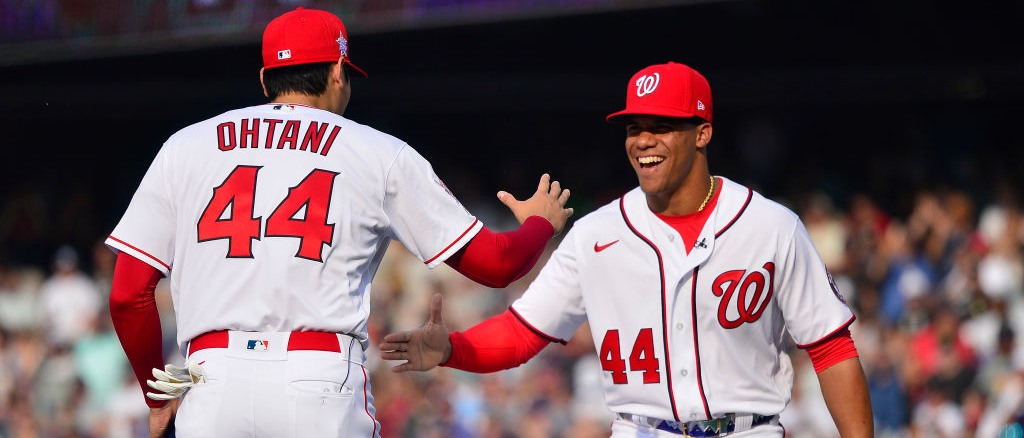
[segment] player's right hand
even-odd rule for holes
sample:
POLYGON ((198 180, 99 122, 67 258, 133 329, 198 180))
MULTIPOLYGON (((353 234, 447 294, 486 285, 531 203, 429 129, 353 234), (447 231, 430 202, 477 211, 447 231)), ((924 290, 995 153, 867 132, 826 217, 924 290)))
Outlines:
POLYGON ((442 317, 442 298, 441 294, 435 294, 431 299, 430 317, 427 323, 418 329, 414 330, 386 335, 379 347, 381 351, 381 357, 386 360, 403 360, 404 362, 391 368, 394 372, 417 371, 427 371, 446 361, 451 357, 452 347, 448 336, 449 332, 442 317))
POLYGON ((152 372, 156 380, 147 380, 147 385, 160 392, 147 392, 146 396, 153 400, 172 400, 180 397, 194 385, 206 382, 205 374, 201 366, 194 361, 189 361, 183 366, 178 366, 171 364, 166 364, 164 371, 154 368, 152 372))
POLYGON ((497 198, 510 209, 521 225, 529 216, 540 216, 548 220, 554 228, 556 236, 562 231, 568 218, 573 214, 573 208, 564 208, 571 192, 567 189, 562 189, 558 181, 552 182, 549 174, 544 173, 541 177, 536 192, 528 200, 520 201, 506 191, 498 191, 497 198))
POLYGON ((168 436, 168 432, 172 429, 174 419, 178 406, 178 399, 171 400, 162 407, 154 408, 150 408, 149 423, 150 438, 164 438, 168 436))

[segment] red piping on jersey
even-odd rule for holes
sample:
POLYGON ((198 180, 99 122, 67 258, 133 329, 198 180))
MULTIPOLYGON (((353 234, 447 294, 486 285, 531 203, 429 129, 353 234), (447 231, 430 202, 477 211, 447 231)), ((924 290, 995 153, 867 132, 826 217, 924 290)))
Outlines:
POLYGON ((697 385, 699 390, 703 407, 705 412, 706 418, 710 420, 712 418, 702 382, 702 369, 700 357, 700 351, 698 337, 697 310, 696 299, 697 301, 697 283, 699 271, 699 266, 693 269, 691 288, 691 303, 692 325, 693 341, 695 353, 695 361, 697 385))
POLYGON ((747 188, 748 191, 746 200, 744 201, 743 205, 733 218, 720 230, 716 232, 715 237, 717 238, 720 236, 735 223, 744 212, 751 202, 753 193, 751 189, 747 188))
POLYGON ((532 325, 527 322, 515 309, 510 306, 508 309, 515 318, 528 329, 533 332, 540 337, 550 342, 555 342, 566 346, 567 341, 562 339, 556 338, 546 334, 532 325))
POLYGON ((447 251, 464 237, 476 225, 479 220, 474 218, 474 222, 457 238, 447 246, 438 253, 429 259, 424 262, 426 265, 430 263, 439 257, 447 251))
POLYGON ((665 354, 666 370, 667 390, 672 411, 675 421, 681 421, 677 409, 673 394, 672 373, 672 368, 670 362, 670 351, 668 341, 668 327, 666 307, 667 307, 666 286, 666 282, 663 258, 660 251, 654 243, 640 233, 631 223, 628 218, 624 205, 625 196, 620 198, 620 211, 623 219, 628 228, 639 238, 652 248, 657 256, 661 286, 662 328, 663 346, 665 354))
POLYGON ((833 331, 819 339, 810 343, 804 344, 796 344, 796 347, 803 349, 806 349, 814 346, 831 337, 840 331, 847 328, 856 318, 855 314, 849 320, 833 331))
MULTIPOLYGON (((377 436, 376 432, 378 423, 374 416, 369 411, 369 398, 367 385, 369 380, 364 366, 359 366, 364 376, 364 410, 367 414, 373 424, 373 431, 370 437, 375 437, 377 436)), ((349 365, 351 366, 351 362, 349 365)))
POLYGON ((134 246, 111 235, 109 238, 130 248, 151 259, 159 264, 169 271, 170 269, 169 265, 165 263, 159 259, 148 253, 134 246))

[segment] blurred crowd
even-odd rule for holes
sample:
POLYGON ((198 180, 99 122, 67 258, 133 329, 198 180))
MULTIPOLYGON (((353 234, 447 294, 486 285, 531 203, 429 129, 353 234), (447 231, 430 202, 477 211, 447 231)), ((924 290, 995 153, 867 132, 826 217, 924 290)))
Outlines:
MULTIPOLYGON (((1018 334, 1024 330, 1024 222, 1018 194, 1006 189, 983 202, 956 190, 920 190, 903 216, 886 211, 871 196, 855 195, 839 203, 822 193, 808 193, 783 201, 800 215, 845 297, 858 316, 851 330, 868 377, 878 437, 979 437, 1024 436, 1024 353, 1018 334)), ((59 247, 45 265, 23 263, 12 254, 0 259, 0 437, 145 437, 147 408, 111 326, 107 304, 114 257, 98 236, 91 248, 59 247)), ((385 438, 424 437, 608 437, 613 416, 605 409, 599 383, 601 372, 586 325, 566 346, 551 345, 532 361, 513 370, 481 375, 441 368, 425 373, 394 374, 372 346, 368 353, 378 418, 385 438)), ((426 320, 430 295, 444 293, 446 323, 457 331, 502 311, 524 291, 537 270, 503 290, 476 285, 445 266, 430 271, 396 242, 385 257, 374 283, 370 337, 378 342, 385 333, 417 327, 426 320)), ((781 418, 790 437, 837 437, 806 353, 793 347, 791 354, 795 369, 794 399, 781 418)), ((168 361, 183 361, 176 347, 172 302, 165 280, 156 291, 163 324, 164 346, 168 361)))

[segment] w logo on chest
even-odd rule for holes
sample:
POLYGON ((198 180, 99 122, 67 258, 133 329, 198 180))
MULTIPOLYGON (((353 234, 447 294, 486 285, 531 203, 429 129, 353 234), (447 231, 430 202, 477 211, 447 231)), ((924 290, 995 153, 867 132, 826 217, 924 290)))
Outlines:
POLYGON ((743 270, 735 270, 724 272, 715 279, 712 285, 712 291, 714 295, 721 298, 718 309, 718 321, 723 328, 730 329, 738 327, 744 323, 753 323, 758 321, 771 301, 773 293, 774 273, 774 263, 768 262, 763 265, 764 271, 756 270, 751 271, 743 270))

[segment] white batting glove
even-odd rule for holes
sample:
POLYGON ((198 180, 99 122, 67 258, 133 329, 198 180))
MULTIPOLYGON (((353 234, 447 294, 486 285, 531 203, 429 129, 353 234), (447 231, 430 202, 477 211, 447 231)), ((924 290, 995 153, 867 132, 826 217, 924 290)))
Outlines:
POLYGON ((181 397, 194 385, 201 384, 206 382, 206 376, 201 366, 194 361, 189 361, 183 366, 178 366, 171 364, 165 365, 165 370, 153 369, 153 375, 157 381, 147 380, 147 385, 152 388, 161 392, 147 392, 146 396, 151 399, 156 400, 169 400, 181 397))

